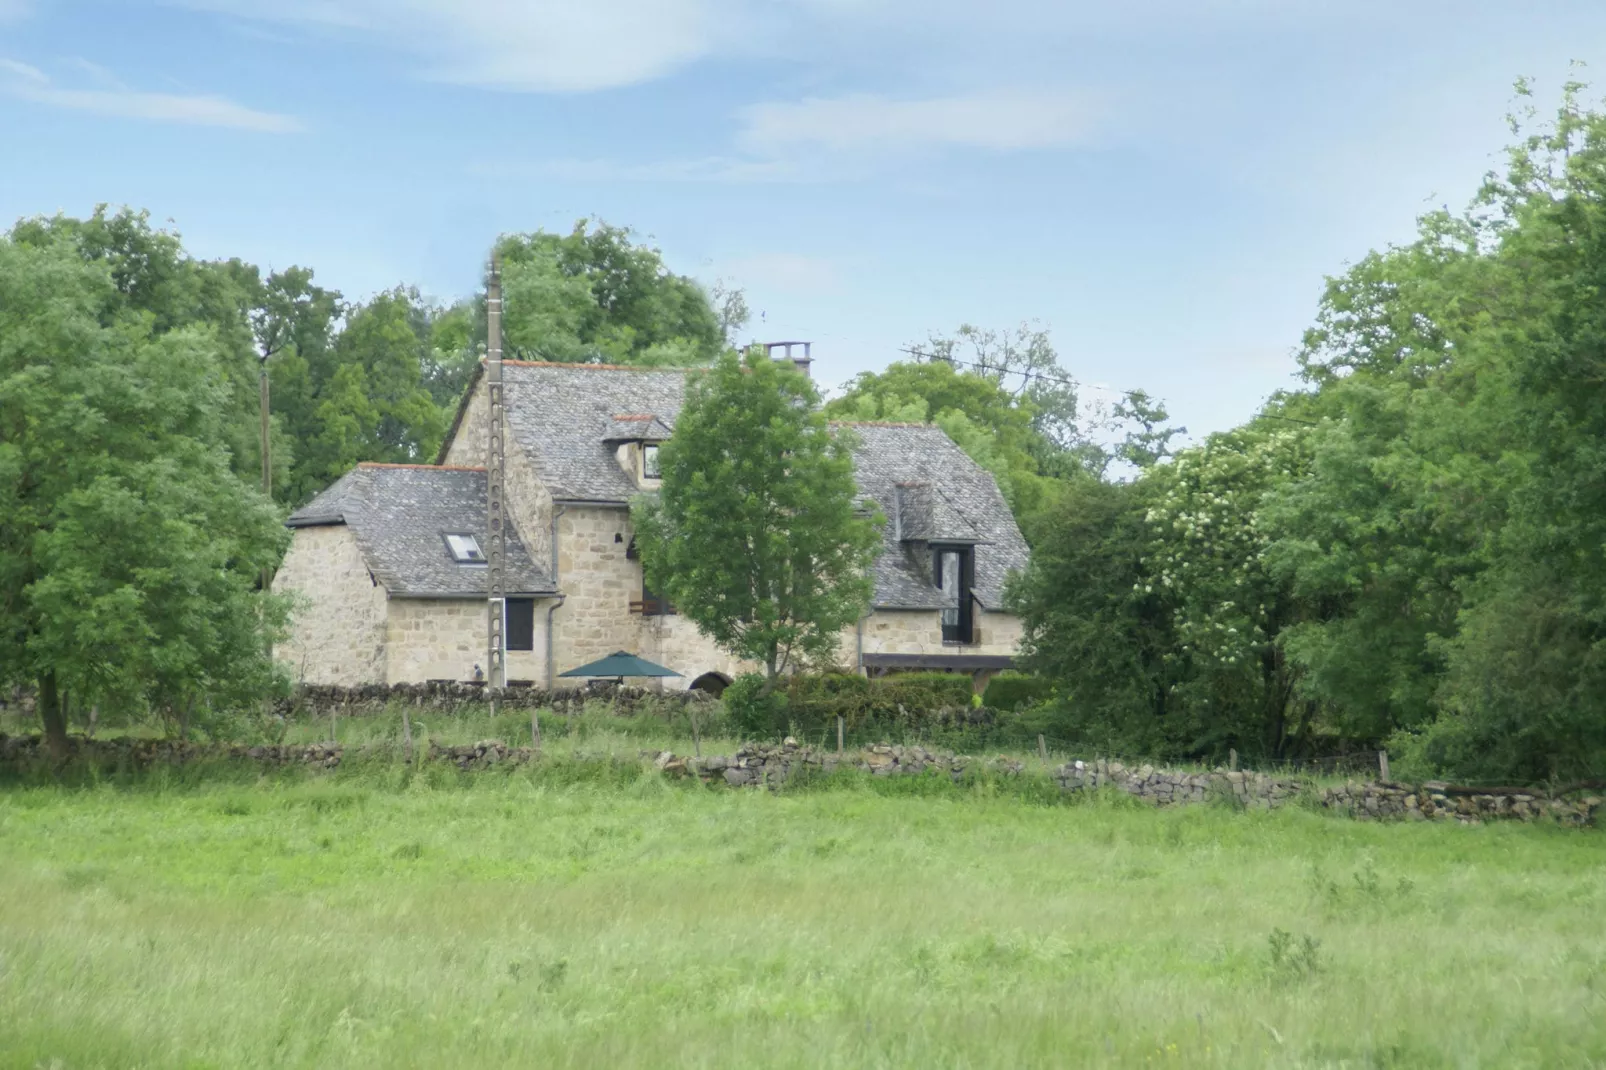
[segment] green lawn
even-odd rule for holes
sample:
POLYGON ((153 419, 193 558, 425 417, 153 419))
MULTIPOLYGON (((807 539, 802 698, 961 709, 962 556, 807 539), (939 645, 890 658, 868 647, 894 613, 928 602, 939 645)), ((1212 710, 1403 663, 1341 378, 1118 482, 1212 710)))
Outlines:
POLYGON ((509 776, 349 769, 332 778, 146 780, 96 788, 0 786, 0 1065, 25 1067, 788 1066, 1586 1067, 1606 1065, 1606 834, 1549 827, 1367 824, 1302 810, 1245 814, 1210 806, 1161 811, 1109 800, 1050 806, 1028 781, 954 789, 937 781, 877 782, 854 778, 777 795, 672 784, 628 761, 609 767, 560 761, 509 776))

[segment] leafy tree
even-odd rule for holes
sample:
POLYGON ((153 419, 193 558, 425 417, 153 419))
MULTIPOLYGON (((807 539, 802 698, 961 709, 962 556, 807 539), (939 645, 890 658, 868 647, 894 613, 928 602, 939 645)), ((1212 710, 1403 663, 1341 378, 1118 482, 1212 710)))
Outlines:
POLYGON ((707 292, 692 279, 669 272, 658 250, 636 243, 632 230, 583 220, 566 236, 541 232, 503 237, 497 245, 503 262, 504 340, 515 354, 528 359, 669 366, 707 364, 725 348, 727 335, 745 319, 745 301, 727 291, 717 312, 707 292))
POLYGON ((744 359, 728 353, 709 371, 692 375, 673 437, 661 450, 662 485, 658 497, 639 500, 632 509, 647 580, 705 633, 737 656, 763 662, 771 689, 778 675, 802 659, 828 658, 837 651, 841 630, 857 621, 869 604, 871 589, 867 571, 880 544, 873 523, 857 513, 851 434, 829 428, 810 379, 754 350, 744 359))
POLYGON ((1143 560, 1151 535, 1145 516, 1147 488, 1140 483, 1116 484, 1086 474, 1070 481, 1049 514, 1026 571, 1014 577, 1007 590, 1008 606, 1023 619, 1022 658, 1030 670, 1056 683, 1061 699, 1042 728, 1059 737, 1097 747, 1108 753, 1171 756, 1179 749, 1167 740, 1175 665, 1166 657, 1176 646, 1171 630, 1172 615, 1163 589, 1157 592, 1143 560))
POLYGON ((267 642, 284 619, 283 603, 254 589, 260 571, 278 560, 288 539, 270 503, 228 470, 230 392, 215 329, 197 325, 158 330, 153 314, 131 308, 114 264, 86 262, 65 244, 0 240, 0 675, 6 683, 34 682, 47 741, 58 755, 68 750, 62 693, 161 711, 186 727, 198 708, 231 706, 264 694, 280 679, 267 654, 267 642))
POLYGON ((1122 441, 1114 450, 1115 456, 1141 471, 1149 469, 1170 455, 1170 443, 1173 438, 1187 432, 1183 426, 1166 426, 1170 418, 1163 404, 1151 398, 1143 390, 1135 390, 1123 397, 1113 410, 1116 420, 1127 425, 1128 429, 1122 441))
POLYGON ((1034 323, 1023 323, 1012 329, 1003 331, 963 324, 951 335, 931 334, 925 342, 915 347, 934 360, 950 363, 994 382, 1007 391, 1030 416, 1031 427, 1040 435, 1039 447, 1044 459, 1061 454, 1079 455, 1099 452, 1088 440, 1079 420, 1077 391, 1046 330, 1034 323))

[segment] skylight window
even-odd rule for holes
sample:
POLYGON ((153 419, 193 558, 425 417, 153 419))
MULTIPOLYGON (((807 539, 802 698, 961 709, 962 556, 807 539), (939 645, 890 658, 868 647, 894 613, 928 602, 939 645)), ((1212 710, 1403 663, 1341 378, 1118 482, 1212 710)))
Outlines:
POLYGON ((468 533, 445 533, 444 537, 449 551, 454 561, 464 564, 484 564, 487 560, 475 536, 468 533))

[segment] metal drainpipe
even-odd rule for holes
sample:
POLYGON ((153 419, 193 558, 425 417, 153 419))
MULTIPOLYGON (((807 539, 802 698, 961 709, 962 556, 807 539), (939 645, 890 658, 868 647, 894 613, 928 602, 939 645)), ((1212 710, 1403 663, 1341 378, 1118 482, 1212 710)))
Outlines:
MULTIPOLYGON (((547 687, 550 692, 556 687, 555 662, 555 644, 553 628, 553 614, 566 602, 566 595, 559 594, 555 601, 548 607, 546 633, 547 687)), ((556 506, 550 524, 550 542, 551 574, 554 590, 560 590, 558 575, 559 554, 558 549, 558 520, 567 511, 565 506, 556 506)))
POLYGON ((546 655, 548 679, 547 684, 549 692, 555 688, 555 654, 553 628, 553 615, 557 608, 561 607, 566 600, 566 596, 560 595, 549 605, 547 613, 546 642, 546 655))
POLYGON ((864 654, 864 624, 873 613, 873 609, 862 616, 856 621, 856 671, 862 674, 864 670, 863 658, 864 654))

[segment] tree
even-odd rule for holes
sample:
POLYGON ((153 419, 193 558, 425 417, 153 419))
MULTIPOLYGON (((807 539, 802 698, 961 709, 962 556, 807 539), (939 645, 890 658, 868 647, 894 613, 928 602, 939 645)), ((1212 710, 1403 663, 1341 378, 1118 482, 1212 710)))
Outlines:
POLYGON ((1176 646, 1165 589, 1156 590, 1143 559, 1152 534, 1145 519, 1148 488, 1140 483, 1111 483, 1087 473, 1069 481, 1050 513, 1026 570, 1014 577, 1006 591, 1009 608, 1023 619, 1024 631, 1021 652, 1026 668, 1056 683, 1060 698, 1044 727, 1059 737, 1103 749, 1106 753, 1185 757, 1173 734, 1170 705, 1177 667, 1167 657, 1176 646))
POLYGON ((1044 454, 1079 453, 1090 445, 1079 420, 1077 391, 1069 374, 1061 363, 1047 331, 1034 323, 1022 323, 1013 329, 1001 331, 963 323, 951 337, 932 333, 924 344, 913 346, 932 360, 943 361, 971 371, 994 382, 1011 394, 1031 417, 1031 426, 1039 433, 1044 454))
POLYGON ((70 247, 0 240, 0 675, 5 683, 33 682, 47 742, 58 756, 68 751, 62 692, 159 712, 186 728, 199 709, 236 706, 282 682, 267 653, 268 642, 285 620, 282 601, 255 588, 260 570, 277 562, 288 540, 271 503, 229 470, 230 391, 215 330, 195 325, 159 330, 151 313, 130 309, 114 268, 104 262, 86 263, 70 247))
POLYGON ((800 659, 830 658, 837 652, 841 632, 864 614, 872 591, 867 571, 880 544, 873 522, 857 513, 851 434, 829 428, 810 379, 754 350, 744 359, 728 353, 709 371, 692 375, 673 437, 660 451, 662 482, 658 497, 640 499, 632 506, 646 579, 704 632, 736 656, 764 663, 768 686, 800 659))
POLYGON ((1122 441, 1114 450, 1115 456, 1141 471, 1151 468, 1171 454, 1170 442, 1174 437, 1186 433, 1187 428, 1180 426, 1166 426, 1170 418, 1163 404, 1151 398, 1144 390, 1134 390, 1124 396, 1116 406, 1113 414, 1116 420, 1127 425, 1128 429, 1122 441))
POLYGON ((717 312, 703 288, 690 278, 669 272, 658 250, 637 243, 631 230, 583 219, 567 236, 542 232, 505 236, 497 244, 503 263, 504 339, 514 355, 533 360, 671 366, 707 364, 726 347, 726 335, 738 328, 747 313, 739 292, 725 292, 717 312))

